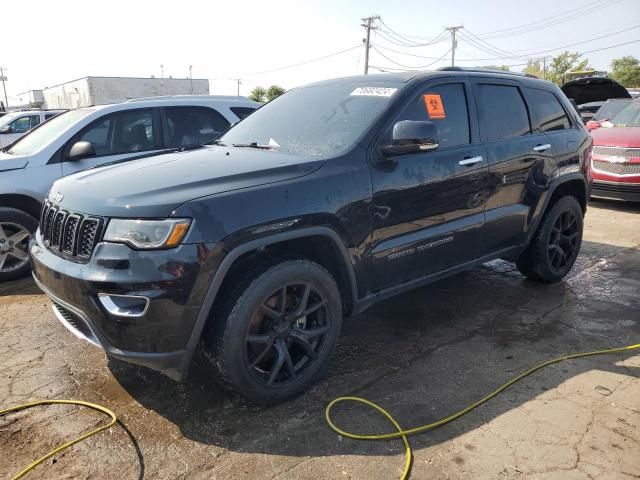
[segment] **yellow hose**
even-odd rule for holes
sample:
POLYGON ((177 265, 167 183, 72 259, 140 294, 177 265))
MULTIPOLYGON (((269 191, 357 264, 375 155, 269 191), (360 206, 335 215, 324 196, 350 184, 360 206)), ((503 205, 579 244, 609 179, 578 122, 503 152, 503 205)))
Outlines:
POLYGON ((111 417, 111 421, 104 425, 80 436, 64 444, 57 447, 42 457, 38 459, 12 477, 12 480, 16 480, 22 477, 32 470, 37 466, 51 457, 73 445, 86 439, 104 430, 111 428, 117 421, 116 415, 112 411, 105 407, 95 404, 83 401, 75 400, 44 400, 42 401, 36 401, 8 408, 0 411, 0 416, 41 405, 59 404, 84 406, 103 413, 111 417))
POLYGON ((359 440, 385 440, 402 438, 405 448, 406 463, 401 480, 408 478, 411 469, 412 459, 411 447, 407 437, 414 434, 421 433, 446 424, 463 416, 502 392, 512 385, 535 372, 550 365, 573 359, 606 354, 620 353, 640 348, 640 344, 623 347, 572 354, 549 360, 533 367, 508 381, 489 394, 457 412, 447 417, 435 422, 403 430, 391 414, 379 405, 361 397, 348 396, 336 398, 327 405, 325 412, 326 421, 333 430, 344 437, 359 440), (331 410, 336 404, 348 401, 362 403, 374 409, 383 415, 393 424, 397 431, 393 433, 375 435, 367 434, 359 434, 346 431, 338 427, 331 418, 331 410))

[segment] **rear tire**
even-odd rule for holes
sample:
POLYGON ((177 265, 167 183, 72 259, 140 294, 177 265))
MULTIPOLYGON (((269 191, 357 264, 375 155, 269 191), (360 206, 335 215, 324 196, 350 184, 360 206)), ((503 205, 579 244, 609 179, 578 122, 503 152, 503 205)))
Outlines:
POLYGON ((4 282, 26 276, 30 271, 29 246, 29 242, 38 227, 38 221, 30 215, 18 209, 4 207, 0 209, 0 282, 4 282))
POLYGON ((583 211, 577 199, 572 196, 564 196, 559 199, 545 214, 530 244, 515 263, 522 274, 533 280, 551 283, 559 282, 571 269, 577 257, 581 246, 583 231, 583 211))
POLYGON ((309 388, 325 370, 336 344, 342 321, 342 305, 339 290, 333 277, 319 264, 302 259, 269 261, 257 267, 238 284, 210 319, 210 324, 203 336, 202 344, 204 357, 215 367, 224 384, 255 404, 273 404, 295 397, 309 388))

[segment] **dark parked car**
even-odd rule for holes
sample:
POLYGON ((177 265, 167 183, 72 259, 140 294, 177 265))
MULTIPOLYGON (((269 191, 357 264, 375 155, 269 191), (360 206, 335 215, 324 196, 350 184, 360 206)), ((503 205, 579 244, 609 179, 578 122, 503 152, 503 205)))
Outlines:
POLYGON ((291 90, 243 120, 212 145, 187 152, 170 153, 82 172, 56 181, 45 203, 38 232, 30 246, 35 280, 52 300, 57 318, 75 334, 105 349, 108 355, 157 369, 178 380, 185 380, 194 352, 200 349, 223 381, 252 401, 271 404, 299 394, 311 385, 326 367, 339 335, 343 316, 351 316, 388 297, 497 258, 512 259, 528 278, 555 283, 568 273, 580 250, 584 214, 590 192, 590 137, 574 109, 558 87, 544 81, 513 74, 456 69, 435 72, 370 75, 331 80, 291 90))
POLYGON ((561 89, 569 99, 574 101, 581 116, 584 123, 588 123, 608 99, 630 99, 631 95, 625 88, 613 79, 606 77, 596 77, 579 78, 565 83, 561 86, 561 89))

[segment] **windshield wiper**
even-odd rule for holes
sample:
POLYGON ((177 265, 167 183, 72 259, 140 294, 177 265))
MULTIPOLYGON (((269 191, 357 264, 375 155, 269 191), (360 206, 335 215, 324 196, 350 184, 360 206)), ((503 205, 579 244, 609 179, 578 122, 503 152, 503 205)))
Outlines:
POLYGON ((207 145, 212 145, 225 146, 226 144, 217 139, 215 139, 207 143, 207 145))
POLYGON ((246 148, 267 149, 271 149, 275 148, 274 146, 270 145, 263 145, 259 144, 256 142, 253 142, 249 143, 237 143, 231 144, 234 146, 232 147, 246 148))

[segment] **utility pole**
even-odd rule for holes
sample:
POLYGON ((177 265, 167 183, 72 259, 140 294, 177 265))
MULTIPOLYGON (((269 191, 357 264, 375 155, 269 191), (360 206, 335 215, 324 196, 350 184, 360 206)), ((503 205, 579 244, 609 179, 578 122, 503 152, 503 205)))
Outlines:
POLYGON ((164 65, 162 64, 160 65, 161 71, 161 78, 164 78, 164 65))
POLYGON ((366 17, 361 19, 364 23, 360 25, 366 29, 366 38, 364 39, 365 47, 364 75, 368 74, 369 59, 370 39, 370 32, 376 28, 372 23, 376 20, 381 20, 379 15, 366 17))
POLYGON ((193 82, 192 69, 192 65, 189 65, 189 69, 190 87, 190 91, 192 95, 193 93, 193 82))
POLYGON ((242 79, 238 78, 239 79, 235 79, 237 83, 237 95, 239 98, 240 94, 240 87, 242 79))
POLYGON ((543 79, 547 80, 546 79, 546 57, 543 57, 543 79))
POLYGON ((445 28, 445 29, 451 32, 452 43, 451 46, 451 66, 455 66, 455 50, 457 46, 456 35, 457 30, 462 29, 464 25, 458 25, 460 26, 456 26, 445 28))
POLYGON ((4 91, 5 107, 4 105, 5 110, 8 109, 8 101, 7 96, 5 83, 7 79, 5 76, 5 71, 4 67, 0 66, 0 80, 2 81, 3 91, 4 91))

